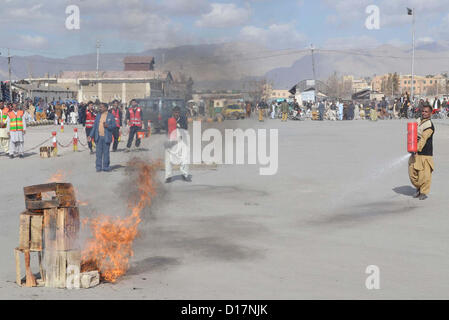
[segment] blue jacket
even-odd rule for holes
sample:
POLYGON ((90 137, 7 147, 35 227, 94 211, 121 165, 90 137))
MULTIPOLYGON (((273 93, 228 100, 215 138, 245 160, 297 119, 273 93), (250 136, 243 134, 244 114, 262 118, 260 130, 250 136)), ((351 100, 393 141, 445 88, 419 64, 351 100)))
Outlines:
MULTIPOLYGON (((107 112, 106 124, 108 125, 108 128, 105 128, 105 143, 111 143, 112 141, 112 132, 116 126, 115 118, 114 117, 111 113, 107 112)), ((90 137, 94 138, 94 140, 96 143, 99 139, 99 125, 101 117, 101 114, 98 114, 96 118, 95 122, 90 134, 90 137)))

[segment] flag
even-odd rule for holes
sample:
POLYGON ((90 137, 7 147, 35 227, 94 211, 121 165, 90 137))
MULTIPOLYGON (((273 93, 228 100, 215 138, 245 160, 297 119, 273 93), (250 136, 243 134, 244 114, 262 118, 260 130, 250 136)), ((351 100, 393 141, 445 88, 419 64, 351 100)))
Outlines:
POLYGON ((407 8, 407 11, 408 15, 413 15, 413 10, 409 8, 407 8))

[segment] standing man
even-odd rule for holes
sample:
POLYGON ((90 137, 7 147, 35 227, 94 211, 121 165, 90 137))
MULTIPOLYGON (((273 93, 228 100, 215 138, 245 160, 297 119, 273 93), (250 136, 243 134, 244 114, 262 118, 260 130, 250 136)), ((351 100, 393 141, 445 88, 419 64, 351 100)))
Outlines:
POLYGON ((185 116, 180 114, 180 108, 176 106, 173 110, 172 117, 168 119, 168 142, 165 151, 165 182, 169 184, 172 180, 172 164, 180 164, 180 170, 184 181, 191 182, 191 176, 189 175, 188 156, 189 148, 185 148, 189 143, 189 141, 182 142, 187 138, 188 123, 185 116))
POLYGON ((288 115, 289 107, 287 102, 285 98, 281 104, 282 120, 283 121, 287 121, 288 117, 288 115))
POLYGON ((96 118, 88 139, 90 140, 94 139, 96 146, 96 171, 99 172, 103 171, 107 172, 111 171, 110 166, 110 147, 112 140, 112 133, 116 127, 116 121, 113 115, 108 112, 108 106, 104 103, 100 103, 99 110, 100 108, 100 114, 96 118))
POLYGON ((343 107, 344 107, 342 102, 340 101, 339 100, 337 104, 338 108, 338 120, 342 121, 343 119, 343 110, 344 112, 343 107))
MULTIPOLYGON (((90 137, 90 135, 96 119, 96 116, 93 110, 93 105, 95 104, 91 101, 89 101, 88 104, 83 121, 83 126, 85 126, 86 137, 90 137)), ((93 154, 93 147, 92 140, 88 138, 88 146, 90 150, 90 154, 93 154)))
POLYGON ((23 117, 24 113, 22 110, 19 110, 17 104, 13 102, 12 111, 8 112, 7 129, 8 133, 10 137, 9 156, 12 160, 17 152, 20 158, 24 158, 24 152, 23 148, 24 144, 24 136, 26 132, 26 122, 23 117))
POLYGON ((423 107, 421 119, 417 120, 418 124, 418 152, 411 155, 409 161, 409 177, 411 182, 416 188, 415 198, 419 198, 421 200, 425 200, 430 191, 431 181, 431 176, 434 169, 433 152, 433 137, 435 129, 431 120, 432 108, 429 104, 423 107))
POLYGON ((120 129, 122 125, 122 111, 120 107, 120 104, 118 100, 114 100, 113 102, 113 106, 111 110, 111 112, 115 119, 116 125, 112 133, 114 140, 112 150, 114 152, 116 152, 118 146, 120 134, 120 129))
POLYGON ((322 121, 324 120, 324 116, 325 106, 323 102, 324 101, 320 101, 318 106, 319 114, 319 120, 322 121))
POLYGON ((0 102, 0 151, 3 150, 7 155, 9 151, 9 136, 7 128, 7 124, 9 109, 5 106, 3 101, 1 99, 0 102))
POLYGON ((131 107, 127 110, 126 117, 126 125, 130 127, 129 136, 127 144, 127 148, 126 152, 130 152, 130 149, 135 135, 136 137, 136 141, 135 145, 138 149, 142 140, 137 137, 137 132, 142 129, 143 121, 143 113, 142 109, 138 106, 137 102, 134 98, 131 102, 131 107))

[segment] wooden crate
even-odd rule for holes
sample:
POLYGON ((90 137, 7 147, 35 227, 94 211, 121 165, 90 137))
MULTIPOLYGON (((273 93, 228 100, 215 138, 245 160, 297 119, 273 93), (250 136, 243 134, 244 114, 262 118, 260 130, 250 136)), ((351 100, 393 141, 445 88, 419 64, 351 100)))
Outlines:
POLYGON ((67 251, 53 250, 48 250, 46 249, 44 253, 45 279, 45 287, 58 288, 67 288, 67 268, 70 266, 75 266, 79 270, 81 262, 81 254, 80 250, 71 250, 67 251))
POLYGON ((48 158, 57 156, 56 149, 55 147, 51 146, 42 146, 44 147, 40 147, 40 157, 43 158, 48 158))
POLYGON ((68 208, 53 208, 44 210, 44 245, 46 250, 74 250, 79 248, 78 236, 80 227, 79 212, 78 207, 70 207, 68 208))
POLYGON ((40 210, 52 208, 65 207, 74 207, 77 205, 75 192, 72 184, 68 183, 50 183, 46 184, 24 187, 25 205, 28 210, 40 210), (45 199, 45 195, 49 195, 52 199, 45 199))
POLYGON ((43 247, 43 214, 34 214, 27 211, 20 214, 19 240, 19 249, 23 250, 42 251, 43 247))

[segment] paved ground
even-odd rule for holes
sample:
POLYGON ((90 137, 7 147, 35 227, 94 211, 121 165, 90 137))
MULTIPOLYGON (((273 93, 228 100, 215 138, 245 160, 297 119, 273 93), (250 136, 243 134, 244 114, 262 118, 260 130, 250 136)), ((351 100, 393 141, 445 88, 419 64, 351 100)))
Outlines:
MULTIPOLYGON (((263 125, 249 120, 223 122, 227 126, 279 128, 279 172, 273 176, 259 176, 257 165, 219 166, 217 170, 194 170, 192 184, 179 181, 161 186, 153 207, 145 215, 140 237, 135 244, 135 253, 129 273, 116 284, 103 284, 90 290, 57 290, 42 288, 20 289, 14 284, 15 272, 13 249, 18 243, 18 214, 24 209, 22 186, 44 183, 58 168, 67 171, 67 179, 79 190, 79 197, 91 205, 81 208, 81 216, 87 216, 96 211, 112 214, 124 214, 128 181, 123 167, 130 157, 156 158, 160 156, 162 136, 156 136, 144 142, 144 151, 112 154, 112 163, 117 168, 111 173, 95 173, 94 158, 85 151, 74 154, 70 149, 63 150, 58 158, 40 159, 38 153, 21 160, 11 160, 0 155, 1 175, 0 191, 2 202, 0 213, 0 298, 5 299, 288 299, 316 298, 333 299, 449 298, 449 232, 448 195, 449 157, 449 122, 437 122, 434 142, 436 170, 433 176, 432 193, 427 201, 411 199, 412 189, 408 180, 406 161, 400 161, 406 154, 406 121, 289 122, 267 121, 263 125), (365 267, 376 264, 380 269, 380 290, 367 290, 365 286, 365 267)), ((53 127, 31 128, 27 134, 26 150, 48 137, 53 127)), ((71 138, 73 128, 68 127, 60 139, 64 144, 71 138)))

